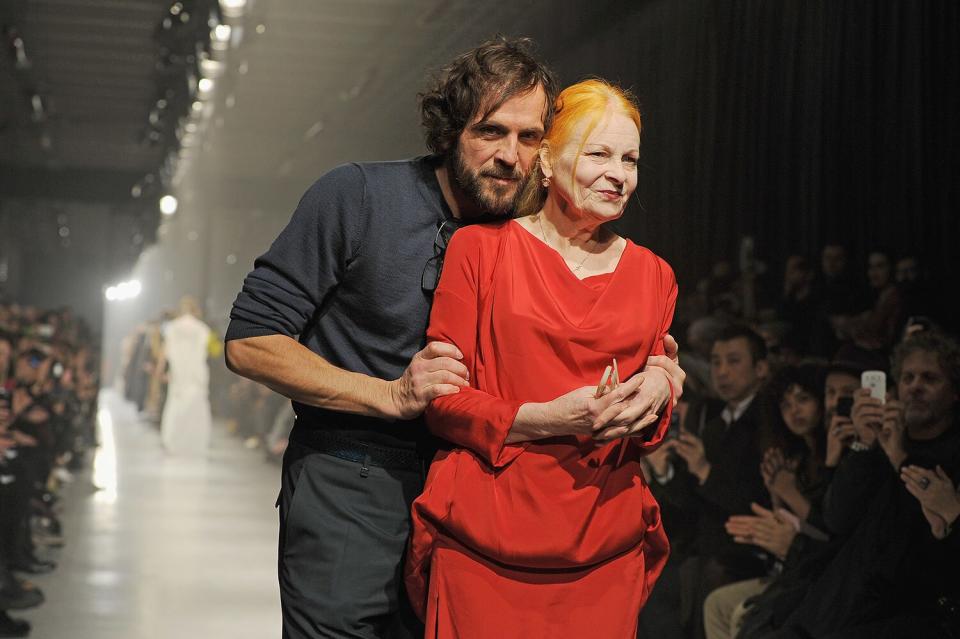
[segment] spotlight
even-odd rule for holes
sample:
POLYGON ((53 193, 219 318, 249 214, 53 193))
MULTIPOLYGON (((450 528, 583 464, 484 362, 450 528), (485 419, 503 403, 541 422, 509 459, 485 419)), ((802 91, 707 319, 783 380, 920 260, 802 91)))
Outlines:
POLYGON ((109 301, 122 301, 135 298, 142 292, 142 286, 140 280, 131 280, 108 287, 105 291, 105 298, 109 301))
POLYGON ((218 24, 213 30, 212 34, 215 41, 223 43, 227 43, 230 39, 232 29, 230 25, 224 24, 218 24))
POLYGON ((176 213, 178 206, 178 201, 173 195, 165 195, 159 200, 159 205, 161 213, 168 216, 176 213))
POLYGON ((220 0, 220 5, 224 15, 228 17, 241 17, 247 4, 247 0, 220 0))
POLYGON ((214 81, 209 78, 201 78, 198 83, 198 88, 201 93, 208 93, 213 89, 214 85, 214 81))

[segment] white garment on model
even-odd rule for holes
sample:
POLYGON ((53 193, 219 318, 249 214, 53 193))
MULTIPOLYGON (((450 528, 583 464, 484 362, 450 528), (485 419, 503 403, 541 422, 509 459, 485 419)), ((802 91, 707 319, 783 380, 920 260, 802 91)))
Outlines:
POLYGON ((211 413, 209 401, 209 389, 208 346, 211 331, 205 323, 191 315, 185 314, 169 322, 164 328, 164 351, 169 367, 169 379, 161 426, 162 441, 166 450, 172 454, 205 455, 209 444, 211 427, 211 413))

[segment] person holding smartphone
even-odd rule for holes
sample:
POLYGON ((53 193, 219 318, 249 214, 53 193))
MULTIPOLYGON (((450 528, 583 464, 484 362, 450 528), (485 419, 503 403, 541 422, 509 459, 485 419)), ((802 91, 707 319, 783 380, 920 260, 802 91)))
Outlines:
POLYGON ((886 361, 879 353, 861 348, 848 343, 839 349, 828 366, 824 384, 824 417, 827 434, 825 464, 828 469, 836 468, 844 454, 850 447, 859 448, 859 434, 852 418, 854 394, 860 387, 862 373, 867 370, 883 370, 886 366, 886 361))

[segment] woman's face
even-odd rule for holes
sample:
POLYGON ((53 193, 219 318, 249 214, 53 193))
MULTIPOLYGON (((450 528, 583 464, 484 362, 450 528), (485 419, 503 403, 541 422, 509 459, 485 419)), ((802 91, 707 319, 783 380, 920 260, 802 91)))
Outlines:
POLYGON ((592 218, 602 223, 620 217, 630 197, 637 185, 637 166, 639 154, 639 132, 636 125, 628 116, 612 110, 594 129, 584 142, 583 134, 576 134, 563 146, 548 153, 544 163, 545 173, 551 176, 550 190, 582 216, 592 218))
POLYGON ((819 400, 813 395, 799 386, 795 385, 789 388, 782 397, 780 403, 781 415, 788 429, 794 434, 803 437, 815 431, 821 421, 821 408, 819 400))

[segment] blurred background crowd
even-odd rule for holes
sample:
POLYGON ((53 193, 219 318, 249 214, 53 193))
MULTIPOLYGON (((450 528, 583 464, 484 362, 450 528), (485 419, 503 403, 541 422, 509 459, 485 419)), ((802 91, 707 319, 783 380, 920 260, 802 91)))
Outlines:
POLYGON ((661 506, 673 553, 641 617, 639 637, 701 638, 958 636, 960 607, 956 578, 960 553, 952 529, 960 510, 955 484, 960 477, 960 347, 950 334, 956 325, 942 304, 948 293, 916 254, 877 249, 857 258, 838 242, 824 245, 818 256, 787 255, 781 263, 767 265, 754 260, 749 237, 741 245, 739 260, 721 261, 692 289, 683 290, 673 332, 683 338, 681 362, 689 376, 669 440, 646 460, 646 475, 661 506), (862 388, 864 371, 882 371, 887 381, 879 399, 862 388))
POLYGON ((99 388, 99 347, 89 326, 66 309, 48 310, 8 303, 0 305, 0 636, 23 636, 29 628, 25 622, 12 619, 5 611, 31 608, 44 603, 43 592, 29 580, 30 575, 48 573, 57 567, 50 558, 51 550, 64 544, 63 533, 58 516, 61 487, 73 480, 73 471, 82 469, 96 443, 95 424, 99 388))

